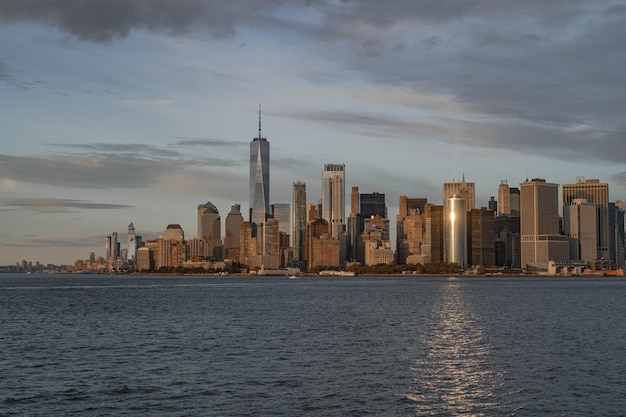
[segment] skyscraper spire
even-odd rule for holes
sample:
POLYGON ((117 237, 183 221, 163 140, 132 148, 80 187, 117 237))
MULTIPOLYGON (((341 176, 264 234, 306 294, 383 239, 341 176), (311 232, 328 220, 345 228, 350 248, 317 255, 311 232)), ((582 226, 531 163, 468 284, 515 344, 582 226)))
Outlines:
POLYGON ((250 216, 250 221, 254 223, 261 224, 265 221, 270 213, 269 196, 269 143, 267 139, 262 137, 261 126, 261 106, 259 103, 259 125, 258 136, 253 139, 250 145, 250 216))
POLYGON ((262 137, 261 130, 261 105, 259 102, 259 129, 258 138, 260 141, 262 137))

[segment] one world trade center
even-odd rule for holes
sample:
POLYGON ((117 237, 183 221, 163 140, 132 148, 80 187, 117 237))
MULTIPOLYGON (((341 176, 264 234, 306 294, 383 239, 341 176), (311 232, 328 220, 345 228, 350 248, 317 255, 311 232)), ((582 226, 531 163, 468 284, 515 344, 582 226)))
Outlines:
POLYGON ((250 222, 260 225, 267 219, 270 207, 269 198, 269 143, 266 138, 263 138, 261 132, 261 108, 259 105, 259 122, 258 137, 255 137, 250 144, 250 175, 249 179, 250 205, 250 222))

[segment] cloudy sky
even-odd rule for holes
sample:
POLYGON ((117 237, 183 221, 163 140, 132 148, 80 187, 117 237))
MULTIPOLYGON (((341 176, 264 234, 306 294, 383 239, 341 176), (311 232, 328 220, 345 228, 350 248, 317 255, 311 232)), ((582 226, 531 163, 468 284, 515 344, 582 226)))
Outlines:
POLYGON ((293 181, 305 181, 309 203, 318 201, 321 190, 321 172, 325 163, 346 163, 346 187, 358 186, 361 192, 385 192, 390 218, 395 219, 399 196, 422 197, 441 205, 442 183, 463 177, 476 183, 477 205, 485 205, 504 178, 512 185, 536 176, 558 184, 575 182, 577 177, 597 178, 610 184, 610 200, 626 200, 626 46, 626 0, 540 0, 301 0, 107 0, 0 0, 0 265, 23 260, 62 263, 104 254, 105 236, 116 230, 123 242, 130 221, 145 238, 156 238, 169 223, 180 223, 188 238, 196 237, 196 206, 210 201, 218 207, 223 220, 235 202, 247 213, 249 141, 258 134, 258 104, 262 104, 263 135, 271 142, 271 202, 290 202, 293 181))

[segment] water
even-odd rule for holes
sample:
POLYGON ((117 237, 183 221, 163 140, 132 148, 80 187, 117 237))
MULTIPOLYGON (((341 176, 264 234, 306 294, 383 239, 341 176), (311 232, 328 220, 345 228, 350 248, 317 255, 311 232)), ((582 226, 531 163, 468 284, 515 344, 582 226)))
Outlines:
POLYGON ((444 278, 288 278, 84 276, 4 275, 0 275, 0 416, 396 416, 617 416, 626 413, 626 279, 444 278))

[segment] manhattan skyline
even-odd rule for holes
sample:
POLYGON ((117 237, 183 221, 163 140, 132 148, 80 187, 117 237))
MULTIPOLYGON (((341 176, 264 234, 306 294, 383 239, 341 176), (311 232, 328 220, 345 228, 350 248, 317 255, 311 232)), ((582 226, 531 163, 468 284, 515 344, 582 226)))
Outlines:
POLYGON ((475 206, 486 206, 503 179, 513 188, 528 178, 545 178, 549 183, 572 184, 578 177, 597 178, 610 184, 610 201, 626 199, 626 137, 625 114, 626 60, 621 43, 626 34, 626 1, 500 2, 475 1, 442 4, 438 2, 275 2, 270 5, 253 3, 137 0, 124 2, 49 3, 39 1, 0 3, 0 110, 3 130, 0 145, 0 265, 11 264, 23 259, 48 263, 67 263, 86 258, 91 251, 104 256, 104 238, 115 231, 122 237, 131 221, 144 240, 159 236, 170 222, 180 224, 187 235, 194 236, 197 206, 211 201, 224 219, 232 205, 241 203, 244 216, 248 213, 250 140, 255 136, 259 102, 263 109, 263 135, 271 144, 270 204, 292 202, 292 182, 306 182, 307 203, 321 199, 321 173, 326 163, 346 164, 345 189, 358 186, 362 193, 385 192, 390 220, 398 213, 398 196, 422 197, 441 205, 441 184, 464 177, 476 185, 475 206))

